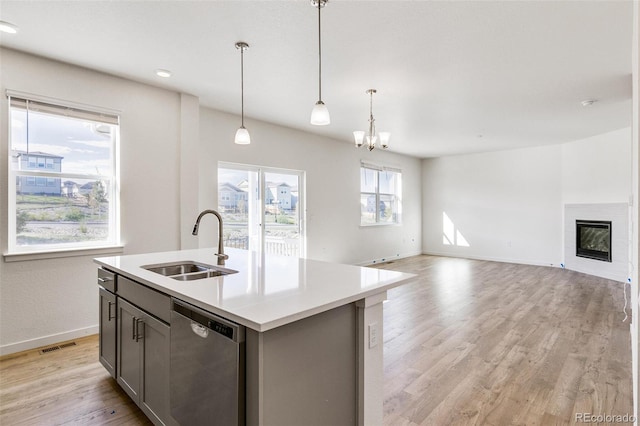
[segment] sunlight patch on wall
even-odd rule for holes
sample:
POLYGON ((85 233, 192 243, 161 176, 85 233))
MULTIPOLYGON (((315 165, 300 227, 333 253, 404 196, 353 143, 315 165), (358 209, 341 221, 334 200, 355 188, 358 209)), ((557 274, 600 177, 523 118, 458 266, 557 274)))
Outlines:
POLYGON ((443 212, 443 245, 453 245, 463 247, 469 247, 470 245, 451 220, 445 212, 443 212))

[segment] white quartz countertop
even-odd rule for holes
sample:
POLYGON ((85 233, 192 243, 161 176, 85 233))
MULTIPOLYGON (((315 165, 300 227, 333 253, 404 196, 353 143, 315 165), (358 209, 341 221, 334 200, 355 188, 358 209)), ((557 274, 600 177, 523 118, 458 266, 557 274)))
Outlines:
POLYGON ((180 261, 188 261, 216 265, 215 249, 201 249, 96 258, 95 262, 104 267, 174 297, 258 331, 262 332, 380 293, 411 281, 417 275, 386 270, 289 257, 268 255, 260 255, 256 252, 224 248, 229 257, 223 268, 239 271, 233 274, 190 281, 180 281, 146 270, 144 266, 180 261))

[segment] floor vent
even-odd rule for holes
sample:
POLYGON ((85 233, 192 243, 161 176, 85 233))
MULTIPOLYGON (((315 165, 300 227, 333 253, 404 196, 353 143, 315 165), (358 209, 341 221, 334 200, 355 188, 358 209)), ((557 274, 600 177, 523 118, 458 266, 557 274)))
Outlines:
POLYGON ((58 346, 54 346, 46 348, 45 348, 39 351, 40 353, 41 354, 45 354, 53 352, 60 349, 60 347, 58 346))
POLYGON ((70 343, 66 343, 59 345, 49 347, 39 350, 40 355, 51 353, 61 349, 64 349, 70 347, 76 346, 76 342, 68 342, 70 343))

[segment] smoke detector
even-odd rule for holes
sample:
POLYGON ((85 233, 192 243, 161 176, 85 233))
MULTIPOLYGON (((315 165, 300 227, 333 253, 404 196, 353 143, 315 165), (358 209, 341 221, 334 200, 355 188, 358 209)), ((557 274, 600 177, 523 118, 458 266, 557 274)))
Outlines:
POLYGON ((581 105, 584 107, 589 107, 593 105, 597 100, 592 99, 589 99, 581 101, 581 105))

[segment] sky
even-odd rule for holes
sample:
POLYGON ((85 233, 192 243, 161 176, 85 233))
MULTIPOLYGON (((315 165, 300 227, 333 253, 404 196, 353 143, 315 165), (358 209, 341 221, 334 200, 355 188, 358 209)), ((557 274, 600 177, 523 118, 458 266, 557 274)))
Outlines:
POLYGON ((112 166, 111 157, 111 135, 97 132, 97 126, 109 126, 89 121, 51 115, 32 111, 28 112, 28 121, 26 111, 12 108, 11 113, 11 137, 12 149, 31 152, 38 151, 63 157, 61 173, 101 174, 110 175, 112 166))

